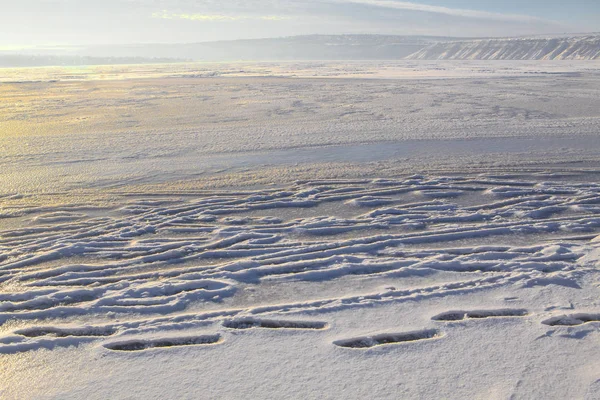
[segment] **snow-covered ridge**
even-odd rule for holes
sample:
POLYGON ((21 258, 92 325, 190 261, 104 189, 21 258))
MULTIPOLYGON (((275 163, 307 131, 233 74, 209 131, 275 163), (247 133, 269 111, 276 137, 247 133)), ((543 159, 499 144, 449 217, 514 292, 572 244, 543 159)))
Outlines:
POLYGON ((600 59, 600 35, 591 35, 582 37, 522 38, 491 39, 445 42, 440 42, 427 46, 406 58, 415 60, 593 60, 600 59))

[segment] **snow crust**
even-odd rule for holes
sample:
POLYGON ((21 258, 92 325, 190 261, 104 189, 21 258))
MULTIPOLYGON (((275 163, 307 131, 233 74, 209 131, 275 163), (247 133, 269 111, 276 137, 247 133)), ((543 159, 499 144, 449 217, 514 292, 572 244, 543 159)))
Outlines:
POLYGON ((115 81, 19 83, 2 86, 4 100, 40 87, 50 91, 30 106, 39 122, 61 121, 40 133, 17 105, 7 105, 11 128, 23 133, 0 136, 0 271, 0 399, 204 398, 313 398, 317 399, 476 398, 599 398, 600 258, 600 157, 598 145, 598 77, 595 71, 563 75, 481 76, 434 80, 241 78, 183 78, 115 81), (105 103, 105 113, 128 111, 140 126, 115 117, 69 125, 74 115, 97 117, 90 109, 105 103), (82 101, 57 92, 84 89, 90 84, 102 92, 82 101), (193 99, 201 93, 215 103, 203 109, 193 99), (144 131, 149 123, 156 124, 156 132, 144 131), (241 101, 251 109, 232 107, 241 101), (186 102, 191 108, 170 109, 186 102))
MULTIPOLYGON (((49 207, 25 207, 17 211, 29 221, 23 228, 3 230, 0 236, 2 294, 0 298, 0 358, 4 362, 5 396, 15 397, 25 389, 18 383, 17 355, 39 354, 54 359, 55 367, 91 357, 96 368, 131 368, 134 372, 158 367, 157 360, 179 359, 184 377, 197 362, 209 369, 221 369, 221 379, 233 385, 221 387, 209 379, 202 385, 233 399, 239 391, 229 369, 239 361, 227 349, 231 346, 255 367, 247 366, 245 385, 257 383, 262 371, 255 366, 274 360, 256 340, 289 349, 293 362, 309 376, 325 372, 298 359, 308 348, 328 354, 342 364, 327 373, 335 385, 353 378, 351 367, 394 355, 405 361, 420 356, 417 365, 429 365, 429 372, 421 372, 421 379, 428 382, 451 373, 437 368, 441 360, 462 360, 456 338, 467 334, 471 346, 481 349, 468 357, 479 361, 490 346, 509 347, 517 337, 533 346, 566 346, 575 339, 587 342, 598 335, 599 302, 588 297, 596 293, 600 250, 596 238, 600 231, 600 184, 565 181, 549 174, 546 181, 520 179, 509 176, 414 176, 393 179, 306 181, 288 187, 238 192, 209 192, 181 198, 181 193, 121 197, 121 204, 110 217, 96 217, 79 211, 73 219, 49 207), (332 204, 343 214, 316 216, 309 210, 332 204), (305 217, 290 215, 288 210, 308 211, 305 217), (464 202, 467 192, 475 199, 464 202)), ((90 382, 85 374, 66 368, 78 385, 69 388, 38 376, 36 389, 26 389, 36 398, 51 387, 59 398, 77 398, 85 387, 101 395, 125 396, 112 385, 112 375, 101 374, 90 382)), ((481 376, 459 388, 438 388, 436 393, 451 397, 482 389, 488 381, 481 376)), ((314 386, 315 393, 282 375, 272 378, 296 388, 294 397, 315 396, 325 387, 314 386)), ((501 378, 499 394, 529 394, 550 392, 505 386, 508 378, 501 378)), ((165 378, 156 370, 154 379, 143 382, 161 396, 172 397, 159 388, 165 378)), ((419 384, 403 393, 410 396, 432 396, 419 384)), ((181 387, 175 382, 176 389, 193 397, 202 393, 200 387, 181 387)), ((576 394, 594 382, 578 377, 576 394)), ((487 367, 491 372, 507 367, 506 360, 495 358, 497 365, 487 367)), ((375 383, 379 399, 394 395, 375 383)), ((581 368, 594 360, 582 355, 581 368)), ((55 209, 82 209, 75 204, 55 209)), ((257 395, 270 397, 270 393, 255 389, 257 395)), ((121 387, 137 386, 132 380, 121 387)), ((335 392, 323 397, 339 398, 335 392)))

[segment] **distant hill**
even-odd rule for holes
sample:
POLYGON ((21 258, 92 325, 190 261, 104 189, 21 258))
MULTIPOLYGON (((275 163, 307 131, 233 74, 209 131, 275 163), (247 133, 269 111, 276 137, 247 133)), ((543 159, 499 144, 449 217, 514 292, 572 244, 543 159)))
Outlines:
POLYGON ((442 42, 451 38, 415 36, 371 35, 310 35, 279 38, 208 42, 185 44, 148 44, 117 46, 95 46, 82 49, 79 53, 90 56, 155 57, 190 59, 198 61, 255 61, 278 60, 368 60, 372 59, 393 60, 402 59, 422 49, 431 44, 442 42))
POLYGON ((52 65, 68 65, 113 64, 160 62, 195 61, 272 61, 317 60, 400 60, 432 44, 457 39, 438 37, 379 35, 310 35, 279 38, 208 42, 181 44, 148 44, 114 45, 30 49, 19 54, 0 53, 0 66, 9 67, 52 65))
POLYGON ((434 43, 408 56, 407 59, 416 60, 595 60, 600 59, 600 35, 589 35, 589 36, 541 38, 517 38, 451 41, 434 43))
POLYGON ((146 44, 48 48, 29 50, 20 54, 0 52, 0 67, 14 67, 60 65, 124 64, 159 63, 190 61, 282 61, 337 60, 545 60, 600 60, 600 35, 586 35, 563 37, 491 38, 481 39, 417 36, 371 35, 314 35, 279 38, 208 42, 181 44, 146 44))

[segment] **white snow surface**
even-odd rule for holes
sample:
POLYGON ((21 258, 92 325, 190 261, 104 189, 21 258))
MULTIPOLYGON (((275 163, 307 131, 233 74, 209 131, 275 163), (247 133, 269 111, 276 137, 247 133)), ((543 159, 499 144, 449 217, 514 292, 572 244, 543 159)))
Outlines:
MULTIPOLYGON (((1 399, 212 399, 283 398, 316 399, 468 399, 600 399, 600 287, 600 221, 599 76, 593 66, 553 66, 545 71, 567 69, 559 74, 468 75, 464 65, 438 64, 463 77, 382 79, 262 77, 147 78, 14 83, 0 85, 8 131, 0 137, 0 394, 1 399)), ((510 69, 531 71, 516 63, 510 69)))

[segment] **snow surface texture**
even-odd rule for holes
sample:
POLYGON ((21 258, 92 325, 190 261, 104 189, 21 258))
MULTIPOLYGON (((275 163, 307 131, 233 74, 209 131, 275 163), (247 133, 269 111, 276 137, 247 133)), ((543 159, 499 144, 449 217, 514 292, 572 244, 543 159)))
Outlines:
MULTIPOLYGON (((547 181, 515 179, 511 176, 412 176, 401 179, 306 181, 284 188, 253 191, 157 194, 147 199, 123 197, 123 205, 100 217, 83 205, 13 208, 13 213, 30 221, 25 227, 0 232, 1 325, 0 352, 4 365, 4 395, 11 398, 23 390, 9 370, 19 354, 28 353, 67 360, 69 352, 94 358, 93 363, 142 366, 157 358, 182 358, 183 365, 193 360, 208 369, 230 368, 226 363, 239 363, 226 349, 233 344, 238 357, 266 361, 249 340, 265 340, 273 346, 329 354, 345 364, 376 362, 377 356, 407 361, 416 354, 435 364, 449 352, 462 351, 456 341, 462 334, 473 338, 469 346, 504 347, 516 340, 544 351, 559 347, 591 351, 577 361, 578 368, 592 367, 596 351, 575 342, 591 343, 597 341, 600 303, 589 295, 596 294, 600 246, 593 240, 600 231, 600 185, 574 182, 576 176, 546 175, 547 181), (177 348, 192 348, 189 353, 169 353, 177 348), (137 354, 140 358, 120 358, 126 353, 137 354), (223 359, 212 366, 215 357, 223 359)), ((520 387, 497 357, 491 369, 504 378, 493 378, 500 396, 555 395, 557 388, 547 381, 547 387, 520 387)), ((63 398, 96 388, 98 378, 91 382, 75 374, 76 386, 71 389, 41 379, 43 385, 26 392, 38 397, 44 392, 63 398)), ((377 396, 427 396, 426 387, 438 373, 420 372, 422 384, 402 389, 375 385, 377 396)), ((573 385, 562 383, 561 393, 583 395, 593 380, 578 378, 573 385)), ((207 378, 201 377, 202 385, 226 397, 237 397, 207 378)), ((282 375, 279 383, 293 385, 295 397, 315 396, 282 375)), ((487 381, 480 376, 476 382, 464 382, 466 393, 487 381)), ((457 388, 443 387, 436 392, 454 398, 457 388)), ((233 376, 225 371, 219 381, 232 383, 233 376)), ((526 380, 538 375, 521 371, 519 379, 526 380)), ((286 361, 300 368, 310 368, 294 359, 286 361)), ((146 381, 155 393, 167 394, 146 381)), ((344 376, 333 375, 332 380, 345 381, 344 376)), ((113 395, 121 393, 99 384, 113 395)), ((324 372, 315 365, 312 373, 324 372)), ((201 393, 199 386, 188 393, 201 393)))
POLYGON ((256 78, 162 78, 115 81, 13 83, 1 86, 4 110, 9 116, 9 133, 1 136, 0 271, 0 399, 213 398, 374 398, 499 398, 600 398, 600 375, 597 368, 600 319, 600 204, 597 75, 591 64, 587 72, 566 65, 560 75, 524 74, 534 66, 511 65, 521 76, 485 76, 430 80, 375 80, 256 78), (376 109, 391 119, 379 131, 376 109), (349 114, 350 123, 342 123, 348 109, 366 111, 349 114))

